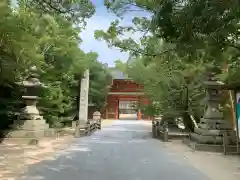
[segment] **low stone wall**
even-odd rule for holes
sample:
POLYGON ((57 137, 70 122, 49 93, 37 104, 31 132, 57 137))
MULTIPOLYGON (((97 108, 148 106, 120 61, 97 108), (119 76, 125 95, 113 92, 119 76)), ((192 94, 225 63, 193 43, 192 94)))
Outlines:
MULTIPOLYGON (((102 126, 101 123, 102 123, 101 120, 102 122, 101 118, 100 120, 89 119, 87 122, 87 123, 84 128, 85 129, 82 129, 80 133, 82 137, 83 136, 89 135, 97 130, 100 130, 102 126)), ((76 129, 77 127, 77 121, 73 121, 72 124, 73 129, 76 129)))
MULTIPOLYGON (((5 139, 12 139, 12 140, 21 142, 24 144, 29 144, 33 145, 38 144, 38 141, 46 137, 56 138, 56 139, 63 136, 73 136, 75 135, 76 127, 76 121, 73 121, 72 123, 72 127, 58 128, 50 128, 43 130, 42 134, 44 135, 38 137, 36 136, 16 136, 16 131, 12 130, 8 130, 5 132, 1 132, 6 135, 2 139, 3 142, 4 140, 5 139), (14 136, 11 135, 14 134, 14 136)), ((84 135, 89 135, 96 131, 101 129, 101 120, 97 121, 98 120, 89 120, 86 126, 85 132, 84 135)))
POLYGON ((176 127, 169 126, 167 123, 162 123, 161 120, 162 119, 152 120, 152 134, 153 138, 156 138, 161 140, 165 142, 169 141, 171 139, 181 139, 185 138, 189 136, 189 134, 176 127))
POLYGON ((225 149, 224 145, 210 144, 203 144, 192 141, 191 140, 186 138, 187 139, 183 139, 182 142, 195 151, 200 151, 213 152, 217 152, 227 154, 236 154, 237 152, 237 145, 228 145, 226 148, 228 149, 225 149))

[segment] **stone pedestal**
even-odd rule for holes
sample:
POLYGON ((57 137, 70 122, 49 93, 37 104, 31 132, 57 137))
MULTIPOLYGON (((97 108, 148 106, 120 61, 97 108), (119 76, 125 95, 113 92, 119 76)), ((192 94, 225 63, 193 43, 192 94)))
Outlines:
POLYGON ((23 97, 25 100, 26 105, 19 117, 19 119, 15 120, 14 121, 13 128, 15 130, 11 132, 10 136, 16 138, 37 138, 44 137, 45 130, 49 128, 49 126, 43 118, 43 117, 39 115, 39 112, 37 108, 36 107, 36 101, 37 101, 36 97, 31 97, 23 96, 23 97))
POLYGON ((230 122, 224 119, 223 113, 219 111, 218 107, 220 103, 221 99, 221 93, 220 89, 222 85, 222 83, 212 80, 210 80, 206 82, 205 83, 207 90, 207 108, 203 117, 198 125, 198 128, 195 128, 194 133, 190 133, 190 140, 201 144, 217 144, 221 145, 223 142, 223 133, 226 132, 228 133, 228 139, 230 143, 234 143, 234 135, 236 133, 232 130, 230 122))
POLYGON ((79 130, 79 133, 80 137, 87 135, 90 133, 90 124, 88 120, 86 123, 82 121, 79 122, 81 123, 77 126, 79 130))
POLYGON ((10 137, 15 138, 39 138, 44 137, 45 133, 45 130, 48 129, 49 125, 44 122, 46 121, 38 121, 28 120, 24 120, 24 122, 22 126, 20 127, 13 127, 16 129, 10 133, 10 137))

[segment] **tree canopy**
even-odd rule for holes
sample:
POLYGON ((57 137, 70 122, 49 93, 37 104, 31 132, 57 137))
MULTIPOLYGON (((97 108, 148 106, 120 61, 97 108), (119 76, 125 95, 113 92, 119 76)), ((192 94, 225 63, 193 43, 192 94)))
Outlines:
POLYGON ((134 11, 145 12, 148 16, 139 16, 133 17, 132 25, 125 26, 121 26, 119 21, 113 21, 107 31, 99 30, 95 31, 95 37, 100 40, 105 40, 110 46, 114 46, 119 48, 123 51, 129 52, 130 56, 127 64, 129 76, 145 85, 145 92, 153 102, 153 108, 157 109, 154 114, 158 113, 168 116, 180 116, 184 118, 186 126, 193 131, 193 124, 189 121, 191 115, 198 119, 202 116, 205 105, 203 82, 209 69, 215 67, 218 73, 217 77, 224 81, 234 81, 239 73, 239 51, 240 43, 239 39, 240 27, 240 2, 236 0, 224 1, 205 1, 199 0, 195 1, 189 0, 163 0, 159 1, 151 0, 106 0, 105 5, 110 11, 121 17, 126 15, 134 11), (141 38, 137 40, 133 38, 124 38, 125 33, 141 33, 141 38), (228 73, 222 70, 228 65, 228 73))
POLYGON ((77 101, 79 90, 78 83, 83 72, 86 68, 90 69, 91 75, 90 93, 91 101, 95 102, 98 107, 105 102, 104 98, 106 91, 106 79, 108 75, 107 67, 97 61, 98 56, 95 52, 85 53, 78 47, 82 41, 79 36, 85 25, 85 21, 94 14, 95 9, 91 1, 71 0, 64 1, 46 0, 16 0, 4 0, 0 2, 0 16, 2 17, 0 21, 0 79, 1 94, 0 107, 0 115, 6 125, 11 121, 5 121, 12 117, 12 113, 20 111, 21 97, 22 93, 20 87, 16 87, 16 83, 24 80, 28 77, 30 66, 37 66, 40 81, 47 87, 42 90, 41 99, 39 103, 40 109, 47 121, 53 125, 62 118, 76 115, 77 101))

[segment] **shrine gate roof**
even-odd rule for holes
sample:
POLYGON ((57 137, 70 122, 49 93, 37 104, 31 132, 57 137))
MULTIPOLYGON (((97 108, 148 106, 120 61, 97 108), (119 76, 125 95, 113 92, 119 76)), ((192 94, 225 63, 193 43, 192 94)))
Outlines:
POLYGON ((110 72, 113 79, 128 79, 130 78, 126 75, 128 74, 125 74, 119 70, 118 70, 114 68, 110 68, 110 72))

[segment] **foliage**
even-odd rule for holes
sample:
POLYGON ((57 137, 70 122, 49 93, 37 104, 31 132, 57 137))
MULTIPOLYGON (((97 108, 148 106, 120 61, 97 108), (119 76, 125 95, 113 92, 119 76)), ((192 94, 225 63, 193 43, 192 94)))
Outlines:
MULTIPOLYGON (((144 84, 144 90, 146 95, 154 102, 151 106, 147 107, 147 113, 151 115, 160 115, 169 116, 173 117, 182 116, 187 113, 193 115, 198 119, 202 116, 204 107, 205 107, 204 98, 205 92, 201 82, 204 78, 202 73, 204 70, 201 65, 197 64, 193 65, 189 64, 188 65, 184 64, 179 60, 179 61, 176 60, 174 64, 165 61, 164 59, 153 62, 146 66, 143 64, 144 60, 139 59, 134 62, 128 65, 128 75, 138 82, 144 84)), ((175 57, 166 57, 172 59, 175 57)))
POLYGON ((127 69, 127 65, 120 60, 117 60, 113 63, 115 64, 115 68, 121 72, 126 73, 127 69))
POLYGON ((17 107, 20 103, 22 93, 19 87, 15 87, 16 83, 25 80, 29 75, 29 68, 33 65, 37 67, 40 80, 46 87, 42 91, 41 98, 39 103, 40 109, 44 117, 52 126, 65 117, 76 115, 77 105, 77 99, 79 90, 78 83, 81 75, 86 68, 93 69, 95 75, 90 80, 98 86, 90 85, 92 97, 92 101, 96 101, 99 105, 103 104, 103 98, 106 86, 103 82, 107 74, 104 66, 98 62, 96 53, 84 53, 79 47, 81 40, 78 35, 84 27, 84 21, 93 14, 94 8, 90 1, 65 1, 61 3, 59 1, 47 0, 40 1, 36 0, 31 1, 25 0, 12 1, 8 0, 4 0, 0 2, 0 14, 1 18, 0 23, 0 79, 1 95, 8 89, 9 95, 5 97, 1 96, 1 108, 0 115, 4 120, 8 120, 10 112, 19 112, 21 108, 17 107), (96 93, 102 95, 98 100, 96 93))
POLYGON ((97 62, 92 65, 90 69, 90 81, 89 100, 96 108, 99 112, 105 105, 106 101, 106 96, 108 92, 109 88, 108 87, 111 83, 111 78, 109 70, 108 72, 108 67, 103 64, 99 62, 97 62))
POLYGON ((202 84, 206 74, 212 66, 221 71, 227 63, 229 68, 229 73, 224 72, 217 76, 225 81, 234 81, 239 73, 239 56, 240 44, 239 39, 240 27, 239 29, 240 10, 239 1, 234 0, 228 1, 203 1, 199 0, 195 1, 187 0, 183 1, 177 0, 164 0, 160 1, 150 0, 106 0, 105 5, 111 11, 122 17, 134 11, 143 11, 148 13, 148 17, 134 17, 131 26, 120 26, 119 21, 113 21, 107 31, 97 30, 95 33, 95 37, 100 40, 105 40, 110 46, 114 46, 130 53, 130 57, 127 63, 128 69, 128 74, 135 80, 144 84, 145 92, 151 99, 154 103, 151 108, 154 113, 159 112, 163 115, 176 117, 180 116, 184 117, 186 127, 193 131, 193 125, 190 120, 190 115, 194 116, 198 119, 203 115, 203 111, 205 107, 204 89, 202 84), (125 33, 142 33, 140 40, 124 37, 125 33))
POLYGON ((86 19, 92 16, 95 11, 95 9, 91 1, 89 0, 67 0, 63 1, 53 0, 16 0, 17 4, 21 6, 22 5, 26 6, 28 8, 34 8, 35 11, 39 14, 47 14, 51 16, 60 16, 65 19, 69 21, 77 23, 81 23, 85 22, 86 19))

